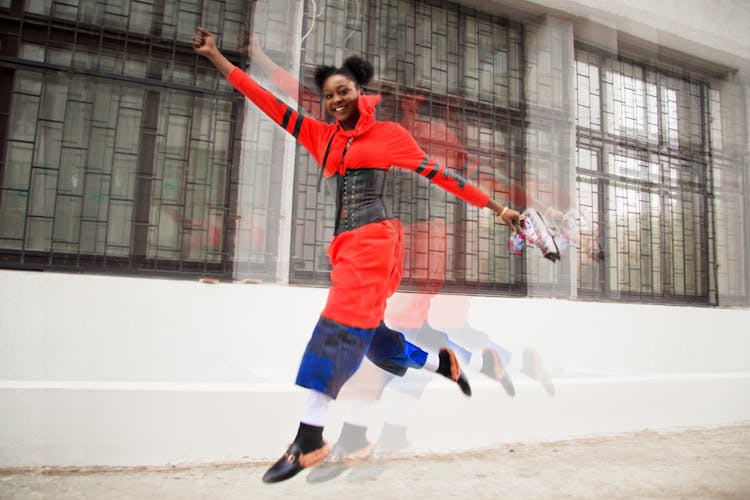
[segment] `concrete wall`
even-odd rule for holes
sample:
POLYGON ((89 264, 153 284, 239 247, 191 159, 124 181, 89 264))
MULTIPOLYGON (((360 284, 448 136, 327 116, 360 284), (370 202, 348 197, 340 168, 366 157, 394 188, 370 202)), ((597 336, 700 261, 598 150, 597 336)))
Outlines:
POLYGON ((617 35, 650 44, 659 51, 676 51, 691 58, 698 58, 733 69, 748 70, 748 56, 750 52, 750 34, 746 28, 750 23, 750 5, 744 0, 665 0, 661 1, 633 0, 504 0, 487 3, 474 0, 463 2, 481 9, 489 9, 521 19, 529 19, 535 16, 549 14, 572 21, 576 27, 576 36, 604 43, 609 48, 616 48, 617 35), (602 28, 611 32, 604 36, 602 28))
MULTIPOLYGON (((292 384, 298 360, 325 299, 325 289, 262 284, 201 284, 197 282, 7 271, 0 271, 0 467, 37 466, 137 465, 273 459, 292 438, 306 393, 292 384)), ((374 412, 369 438, 377 440, 382 422, 397 419, 409 425, 413 452, 442 452, 495 446, 507 442, 550 440, 641 430, 720 425, 750 420, 750 314, 749 310, 589 303, 562 300, 440 296, 433 301, 434 327, 440 323, 438 312, 458 302, 469 303, 468 319, 472 326, 514 354, 508 367, 516 386, 517 395, 510 398, 496 382, 470 370, 475 396, 465 399, 453 385, 429 373, 430 383, 421 399, 409 399, 400 391, 388 389, 374 412), (520 372, 526 348, 537 352, 556 390, 551 396, 538 381, 520 372)), ((335 405, 326 436, 334 441, 348 404, 346 397, 335 405)))

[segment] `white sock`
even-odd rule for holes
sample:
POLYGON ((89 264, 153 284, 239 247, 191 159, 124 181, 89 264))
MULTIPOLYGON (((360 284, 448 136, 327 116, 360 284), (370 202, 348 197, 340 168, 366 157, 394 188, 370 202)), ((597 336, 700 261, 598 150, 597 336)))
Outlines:
POLYGON ((437 372, 439 365, 439 354, 428 353, 428 355, 423 368, 434 372, 437 372))
POLYGON ((334 401, 330 396, 314 390, 311 390, 300 422, 310 425, 321 427, 325 426, 326 421, 331 401, 334 401))

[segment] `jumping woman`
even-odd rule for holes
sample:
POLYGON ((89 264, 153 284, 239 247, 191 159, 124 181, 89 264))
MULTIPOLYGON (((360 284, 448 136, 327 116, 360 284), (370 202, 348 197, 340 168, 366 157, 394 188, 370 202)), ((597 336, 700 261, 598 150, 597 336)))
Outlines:
POLYGON ((400 221, 391 214, 383 199, 388 171, 393 167, 415 171, 447 191, 480 208, 486 207, 495 212, 509 225, 519 225, 519 212, 497 202, 483 191, 431 159, 402 126, 394 122, 375 120, 375 108, 381 97, 364 93, 363 88, 373 76, 372 65, 358 56, 348 57, 341 67, 319 66, 315 72, 315 82, 321 93, 323 106, 334 120, 331 124, 303 115, 283 102, 230 62, 218 49, 214 35, 199 27, 192 41, 195 51, 213 63, 230 84, 244 95, 272 120, 288 132, 315 158, 336 198, 336 217, 333 238, 327 250, 332 267, 330 287, 326 304, 314 329, 299 366, 296 383, 311 390, 299 424, 297 435, 282 457, 264 474, 263 481, 270 483, 288 479, 304 469, 322 462, 331 453, 322 436, 330 402, 336 398, 342 385, 354 374, 365 356, 382 369, 401 376, 410 368, 423 368, 434 371, 457 383, 464 394, 471 395, 471 389, 452 350, 446 348, 433 355, 408 342, 401 333, 388 328, 383 321, 386 301, 400 285, 403 257, 403 233, 400 221))

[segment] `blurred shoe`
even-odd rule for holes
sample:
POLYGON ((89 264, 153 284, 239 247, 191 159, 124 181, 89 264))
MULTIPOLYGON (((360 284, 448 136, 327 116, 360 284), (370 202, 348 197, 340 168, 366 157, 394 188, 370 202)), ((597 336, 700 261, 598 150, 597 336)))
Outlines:
POLYGON ((541 358, 536 351, 528 348, 524 350, 523 357, 523 364, 521 372, 541 383, 547 393, 551 396, 555 396, 556 390, 554 385, 546 372, 545 372, 541 358))
POLYGON ((363 462, 369 459, 373 456, 373 447, 371 443, 367 443, 363 448, 349 451, 341 443, 336 443, 333 447, 329 456, 321 465, 312 470, 307 477, 307 481, 311 483, 318 483, 330 480, 339 476, 348 469, 353 466, 363 462))
POLYGON ((497 352, 488 348, 484 348, 482 365, 480 372, 486 375, 492 379, 500 382, 507 394, 511 396, 515 396, 515 388, 510 376, 506 370, 497 352))
POLYGON ((409 449, 411 445, 407 438, 408 427, 404 425, 399 425, 385 422, 379 438, 374 447, 373 453, 375 457, 380 458, 399 454, 405 450, 409 449))

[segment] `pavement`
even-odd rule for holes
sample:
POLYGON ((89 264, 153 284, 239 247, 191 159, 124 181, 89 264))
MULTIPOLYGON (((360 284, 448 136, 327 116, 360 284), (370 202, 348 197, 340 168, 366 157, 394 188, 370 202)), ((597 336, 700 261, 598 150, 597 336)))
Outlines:
POLYGON ((308 483, 305 471, 288 481, 272 485, 262 483, 261 478, 269 463, 214 464, 157 468, 91 469, 37 469, 0 471, 0 499, 236 499, 315 498, 361 499, 457 498, 500 499, 617 499, 621 498, 750 499, 750 423, 732 426, 667 432, 643 431, 631 434, 546 443, 508 444, 500 448, 447 456, 406 457, 372 460, 352 467, 334 479, 319 483, 308 483))

